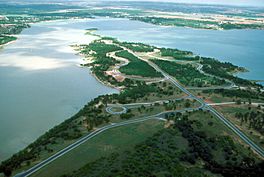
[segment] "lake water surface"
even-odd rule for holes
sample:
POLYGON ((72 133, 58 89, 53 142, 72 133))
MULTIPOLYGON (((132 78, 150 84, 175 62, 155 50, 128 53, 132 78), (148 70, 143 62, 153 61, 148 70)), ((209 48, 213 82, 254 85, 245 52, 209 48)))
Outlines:
POLYGON ((74 114, 90 100, 100 95, 117 92, 116 90, 105 86, 100 83, 89 73, 89 69, 85 68, 81 68, 77 66, 81 61, 81 57, 77 56, 73 50, 69 45, 79 43, 88 43, 95 37, 90 37, 84 34, 86 28, 81 25, 84 21, 71 21, 66 22, 61 21, 40 23, 32 25, 32 27, 23 31, 18 40, 11 44, 0 50, 0 161, 21 149, 30 143, 46 131, 74 114))
POLYGON ((35 24, 30 28, 23 31, 18 40, 14 43, 9 45, 0 51, 0 161, 26 146, 47 130, 74 114, 86 103, 93 98, 101 94, 113 93, 118 91, 102 85, 91 76, 88 69, 76 67, 81 61, 81 57, 75 55, 73 51, 69 46, 71 44, 89 43, 93 38, 84 35, 84 29, 96 27, 100 30, 95 33, 107 36, 112 36, 124 41, 130 41, 141 42, 163 47, 169 47, 192 51, 203 56, 208 56, 217 58, 223 61, 228 61, 240 66, 246 67, 251 72, 239 74, 243 78, 258 80, 264 80, 264 31, 256 30, 239 30, 219 31, 172 27, 162 27, 135 21, 131 21, 124 19, 115 19, 103 18, 105 19, 81 20, 74 20, 50 22, 35 24))
POLYGON ((92 25, 99 28, 98 34, 115 37, 123 41, 133 41, 146 43, 162 47, 177 48, 183 50, 189 50, 202 56, 214 57, 222 61, 230 62, 239 66, 246 67, 250 72, 237 74, 241 77, 253 80, 264 80, 264 30, 222 30, 224 31, 211 30, 195 29, 180 27, 163 27, 136 21, 131 21, 124 19, 107 19, 102 22, 92 22, 92 25))

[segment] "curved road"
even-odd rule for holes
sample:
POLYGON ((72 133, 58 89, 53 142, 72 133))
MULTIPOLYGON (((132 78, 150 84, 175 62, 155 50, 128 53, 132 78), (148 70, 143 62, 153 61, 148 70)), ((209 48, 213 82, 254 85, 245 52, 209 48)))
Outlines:
MULTIPOLYGON (((228 84, 229 82, 229 85, 216 86, 206 87, 188 87, 189 90, 206 90, 223 89, 228 89, 237 88, 237 87, 233 81, 226 79, 224 79, 228 84)), ((203 66, 203 65, 195 61, 176 60, 174 60, 172 61, 183 63, 193 63, 198 65, 196 69, 202 74, 207 75, 205 76, 213 77, 218 79, 222 79, 222 78, 213 75, 205 72, 202 70, 203 66)), ((149 57, 156 58, 160 60, 164 60, 165 59, 157 56, 153 56, 153 52, 151 52, 147 54, 149 57)), ((138 57, 140 58, 139 55, 138 57)))
POLYGON ((167 120, 162 118, 165 117, 165 114, 175 113, 179 112, 182 113, 184 112, 198 110, 202 108, 202 104, 200 107, 196 108, 187 108, 179 110, 171 111, 167 111, 153 115, 148 116, 136 119, 125 121, 117 123, 113 123, 97 129, 96 130, 81 138, 72 144, 63 149, 46 159, 36 165, 25 171, 15 175, 15 177, 27 177, 31 175, 55 160, 60 157, 77 147, 94 137, 103 132, 109 129, 113 128, 142 122, 153 119, 162 120, 167 120))
POLYGON ((124 126, 126 125, 138 123, 146 121, 151 119, 155 119, 162 120, 157 118, 155 114, 154 116, 150 116, 122 122, 118 123, 113 123, 109 125, 99 128, 96 130, 83 137, 72 144, 61 150, 60 151, 41 162, 27 170, 23 172, 16 175, 14 176, 17 177, 26 177, 31 175, 37 171, 50 163, 58 158, 62 156, 68 152, 84 143, 90 139, 103 132, 109 129, 116 127, 124 126))
MULTIPOLYGON (((107 104, 108 108, 111 107, 109 108, 114 107, 123 107, 127 109, 140 107, 141 106, 151 106, 155 104, 156 103, 167 103, 171 101, 179 101, 181 100, 191 98, 188 96, 184 96, 184 97, 172 99, 162 100, 150 102, 135 103, 121 104, 107 104)), ((111 113, 110 111, 109 113, 111 113)))
POLYGON ((138 58, 147 62, 157 71, 163 74, 163 76, 173 83, 173 84, 181 90, 192 98, 196 100, 201 103, 202 106, 203 104, 203 109, 206 110, 210 111, 213 114, 220 120, 236 134, 247 144, 258 154, 263 158, 264 158, 264 151, 261 147, 256 144, 249 138, 239 129, 231 122, 227 119, 221 114, 211 106, 209 105, 201 99, 197 97, 190 92, 180 84, 179 84, 177 80, 162 70, 155 64, 152 62, 148 60, 146 60, 138 56, 132 51, 128 49, 128 51, 138 57, 138 58))
POLYGON ((111 128, 137 123, 153 119, 165 120, 163 118, 166 114, 173 113, 191 111, 197 110, 201 109, 210 111, 213 114, 228 127, 235 133, 247 144, 258 154, 263 158, 264 158, 264 150, 256 144, 250 139, 239 129, 232 123, 221 114, 217 111, 211 106, 206 103, 201 99, 197 97, 190 92, 180 84, 177 81, 177 80, 159 68, 157 65, 150 61, 142 58, 137 55, 132 51, 128 49, 123 47, 124 49, 138 57, 140 59, 144 61, 145 61, 157 71, 161 73, 168 80, 172 83, 182 91, 187 94, 189 98, 195 99, 197 101, 201 104, 200 107, 196 108, 186 108, 181 110, 171 111, 162 112, 158 114, 141 118, 126 121, 118 123, 113 123, 100 128, 83 137, 72 144, 63 149, 50 157, 36 165, 25 171, 14 176, 17 177, 26 177, 31 175, 37 171, 68 152, 84 143, 85 142, 97 135, 111 128))

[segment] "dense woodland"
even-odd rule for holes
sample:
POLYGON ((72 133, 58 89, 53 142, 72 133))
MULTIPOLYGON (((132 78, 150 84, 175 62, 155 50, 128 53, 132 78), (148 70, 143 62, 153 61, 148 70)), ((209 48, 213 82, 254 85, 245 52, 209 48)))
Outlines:
POLYGON ((146 77, 160 77, 162 76, 161 73, 158 72, 146 62, 141 60, 132 54, 127 51, 123 50, 123 51, 118 52, 117 51, 116 56, 128 59, 130 62, 126 65, 120 68, 120 71, 128 75, 136 75, 146 77))
POLYGON ((207 76, 201 73, 192 66, 189 64, 179 64, 174 62, 159 60, 151 60, 156 64, 163 70, 172 76, 173 76, 181 83, 187 86, 194 86, 199 87, 217 85, 222 85, 226 83, 224 82, 226 81, 215 78, 207 76))
MULTIPOLYGON (((136 102, 138 99, 150 94, 158 93, 168 95, 170 95, 170 90, 167 92, 161 87, 156 84, 146 85, 144 82, 136 81, 131 83, 131 85, 124 90, 119 93, 121 94, 116 94, 100 96, 91 101, 86 105, 75 115, 69 119, 68 119, 59 125, 54 127, 23 150, 14 155, 7 160, 2 162, 0 166, 0 172, 4 172, 8 173, 20 167, 30 165, 34 161, 38 160, 41 156, 41 152, 45 151, 49 153, 53 153, 53 149, 48 147, 55 145, 64 141, 75 140, 86 134, 95 128, 101 125, 110 121, 111 115, 105 113, 106 103, 127 103, 136 102)), ((120 116, 121 119, 129 119, 133 117, 134 114, 128 113, 120 116)))
POLYGON ((121 50, 121 48, 115 45, 107 44, 103 43, 105 42, 98 41, 94 41, 96 42, 93 42, 88 45, 82 45, 82 48, 80 52, 85 55, 91 55, 93 58, 93 62, 88 64, 83 65, 86 66, 91 66, 91 70, 95 75, 96 77, 102 81, 107 82, 109 82, 114 85, 117 84, 118 84, 115 80, 115 79, 110 76, 106 76, 105 73, 110 67, 120 62, 118 61, 117 61, 113 58, 106 56, 106 53, 121 50))
MULTIPOLYGON (((118 154, 114 154, 110 157, 106 157, 86 166, 70 176, 85 176, 88 172, 90 176, 181 176, 193 176, 193 174, 200 176, 210 176, 214 173, 222 174, 224 176, 238 176, 239 173, 245 176, 259 175, 263 170, 263 164, 258 164, 254 158, 250 158, 235 145, 230 137, 221 135, 217 136, 212 136, 204 129, 199 129, 199 127, 210 127, 214 124, 211 120, 203 126, 199 121, 190 120, 187 115, 174 114, 166 117, 176 123, 169 128, 162 130, 145 142, 136 146, 133 151, 118 154), (224 162, 214 157, 217 150, 224 159, 224 162), (182 148, 181 141, 186 142, 184 148, 182 148)), ((119 62, 112 58, 105 55, 109 52, 118 51, 123 49, 113 44, 106 44, 98 39, 88 45, 82 45, 80 52, 88 56, 93 58, 93 62, 85 65, 91 67, 91 72, 97 76, 101 81, 109 83, 115 86, 123 86, 123 90, 118 94, 100 96, 91 101, 74 116, 53 128, 23 150, 14 155, 0 165, 0 171, 8 175, 12 171, 22 167, 28 166, 41 159, 41 153, 46 152, 50 154, 54 151, 52 146, 77 139, 91 131, 96 127, 109 123, 113 115, 104 113, 107 103, 129 103, 136 102, 140 99, 153 95, 165 96, 173 95, 175 88, 169 86, 164 82, 162 86, 156 83, 148 84, 142 81, 137 81, 129 79, 125 79, 122 83, 118 82, 111 77, 105 75, 105 71, 119 62)), ((222 85, 226 81, 204 75, 198 71, 190 64, 184 65, 173 62, 158 60, 151 60, 165 71, 176 78, 182 83, 189 86, 195 86, 222 85)), ((139 59, 126 51, 117 52, 118 56, 126 58, 131 62, 126 66, 130 74, 148 77, 157 77, 162 75, 158 73, 145 62, 139 59)), ((251 127, 263 133, 263 113, 251 112, 246 115, 236 115, 244 122, 249 122, 251 127)), ((214 92, 223 94, 225 96, 231 96, 244 97, 253 99, 264 95, 260 95, 256 92, 253 93, 240 90, 213 90, 206 93, 214 92)), ((123 45, 134 51, 140 52, 152 50, 152 47, 146 45, 142 51, 137 48, 141 44, 126 43, 123 45)), ((225 72, 231 72, 236 69, 229 63, 216 64, 215 66, 223 68, 225 72)), ((165 110, 174 110, 178 106, 177 101, 164 104, 165 110)), ((129 119, 135 116, 129 111, 128 113, 120 115, 119 119, 129 119)), ((185 108, 190 107, 191 101, 184 102, 185 108)), ((207 63, 208 67, 217 62, 211 61, 207 63)), ((112 39, 105 37, 104 40, 112 39)))
POLYGON ((120 42, 116 40, 115 42, 114 40, 114 42, 127 48, 135 52, 153 52, 155 48, 155 47, 145 44, 141 43, 131 42, 120 42))
POLYGON ((245 79, 243 79, 233 75, 236 72, 244 72, 245 70, 245 69, 234 65, 228 62, 221 62, 211 58, 207 58, 203 57, 202 58, 201 64, 203 64, 203 71, 210 74, 233 81, 234 83, 245 86, 254 86, 263 87, 260 85, 245 79))
MULTIPOLYGON (((94 176, 100 176, 104 177, 109 176, 150 176, 148 177, 159 176, 213 176, 217 174, 224 176, 259 176, 264 172, 263 163, 256 162, 254 158, 247 157, 237 146, 230 137, 222 135, 217 135, 211 136, 205 129, 193 128, 197 126, 197 122, 193 120, 189 120, 188 115, 178 115, 174 118, 175 124, 166 129, 161 130, 144 142, 135 146, 133 150, 112 154, 111 156, 102 158, 92 163, 90 163, 72 174, 64 175, 65 177, 94 176), (225 162, 219 160, 215 158, 214 153, 220 150, 225 159, 225 162)), ((213 125, 205 125, 209 127, 213 125)))
POLYGON ((161 56, 166 57, 172 57, 176 60, 185 60, 189 61, 194 60, 198 60, 201 58, 198 56, 194 56, 192 52, 188 51, 183 51, 176 49, 164 48, 160 48, 161 56))
POLYGON ((17 38, 13 36, 8 36, 0 35, 0 45, 2 45, 12 41, 16 40, 17 38))

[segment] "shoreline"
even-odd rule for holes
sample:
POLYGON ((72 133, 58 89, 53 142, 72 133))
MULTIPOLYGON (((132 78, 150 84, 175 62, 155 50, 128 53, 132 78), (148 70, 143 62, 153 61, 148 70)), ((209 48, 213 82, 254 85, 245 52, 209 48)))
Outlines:
MULTIPOLYGON (((80 56, 80 57, 84 63, 79 63, 78 66, 82 68, 87 68, 89 69, 89 73, 100 83, 103 85, 107 86, 108 87, 113 88, 119 91, 121 91, 121 88, 115 86, 108 82, 103 81, 98 78, 91 70, 91 67, 87 66, 83 66, 88 62, 85 62, 85 55, 80 53, 80 45, 81 45, 83 44, 79 44, 70 46, 76 53, 76 55, 80 56)), ((95 40, 101 39, 101 36, 97 34, 95 34, 93 33, 99 29, 94 30, 96 29, 85 29, 84 32, 85 30, 85 35, 90 36, 92 36, 97 37, 97 38, 91 41, 90 42, 90 43, 94 41, 95 40)), ((84 44, 87 45, 89 44, 84 44)))
MULTIPOLYGON (((73 50, 75 53, 76 51, 75 55, 78 55, 84 63, 81 63, 81 62, 76 65, 79 67, 87 69, 86 68, 90 69, 89 70, 89 73, 100 83, 105 86, 116 89, 116 90, 120 91, 121 89, 119 87, 115 87, 115 86, 107 82, 105 82, 101 80, 91 71, 91 67, 87 66, 83 66, 88 62, 85 62, 85 55, 80 53, 80 45, 83 45, 81 44, 77 44, 75 45, 70 45, 70 46, 73 50)), ((85 35, 89 36, 93 36, 98 37, 98 38, 91 41, 90 42, 90 43, 101 38, 101 36, 99 35, 93 35, 92 32, 88 32, 90 31, 86 29, 83 31, 89 31, 87 32, 89 33, 85 32, 85 35)), ((89 45, 87 44, 86 44, 84 45, 89 45)))
POLYGON ((17 37, 17 39, 10 41, 4 44, 0 45, 0 49, 3 49, 4 47, 16 42, 18 40, 18 37, 16 36, 14 37, 17 37))
MULTIPOLYGON (((120 91, 121 89, 122 88, 116 87, 107 82, 105 82, 101 80, 90 70, 89 69, 89 73, 100 83, 108 87, 110 87, 116 89, 120 91)), ((78 55, 80 55, 81 59, 84 60, 85 58, 82 54, 81 56, 80 53, 75 51, 78 55)), ((14 41, 10 41, 10 43, 17 41, 15 39, 14 41)), ((84 68, 86 66, 80 66, 84 68)), ((51 21, 55 21, 53 20, 48 20, 51 21)), ((69 19, 65 19, 66 21, 69 19)), ((9 44, 5 44, 3 45, 7 45, 9 44)), ((62 20, 60 21, 65 21, 63 20, 62 20)), ((44 22, 43 20, 42 22, 44 22)))
MULTIPOLYGON (((96 74, 91 71, 91 67, 87 66, 82 66, 80 63, 78 66, 84 68, 88 67, 87 68, 89 69, 89 74, 93 75, 91 76, 93 77, 100 83, 108 87, 114 88, 118 90, 121 90, 121 88, 111 85, 112 84, 108 82, 103 80, 99 79, 96 74)), ((74 46, 70 46, 71 50, 72 48, 73 50, 76 55, 80 55, 79 56, 84 62, 85 60, 85 55, 80 53, 80 51, 78 50, 74 50, 75 49, 80 46, 78 45, 74 46)), ((93 40, 88 43, 85 44, 87 45, 93 41, 93 40)))
MULTIPOLYGON (((76 64, 80 64, 84 57, 80 56, 76 56, 76 55, 78 51, 74 51, 72 47, 69 46, 73 44, 71 41, 74 41, 74 43, 80 44, 82 43, 87 44, 95 38, 85 35, 85 30, 81 28, 76 32, 74 32, 73 36, 69 36, 69 33, 66 33, 67 36, 63 35, 59 38, 65 39, 63 40, 67 41, 66 45, 59 43, 56 44, 56 46, 61 46, 62 52, 66 52, 66 56, 70 58, 70 60, 65 59, 65 63, 67 63, 73 68, 75 68, 74 71, 77 71, 77 73, 81 73, 83 75, 77 75, 77 77, 69 77, 74 79, 79 80, 78 77, 86 78, 80 80, 87 81, 88 82, 83 83, 84 86, 78 86, 78 88, 86 88, 86 86, 94 87, 93 85, 95 85, 100 89, 92 89, 90 90, 95 90, 94 93, 96 94, 90 94, 88 89, 88 95, 86 92, 85 97, 81 96, 81 91, 79 94, 75 95, 76 94, 70 94, 73 96, 69 96, 69 99, 73 99, 71 109, 73 109, 74 113, 66 116, 60 117, 58 119, 64 120, 69 118, 76 114, 76 112, 79 112, 90 100, 90 96, 92 100, 98 96, 106 94, 117 93, 119 89, 106 84, 107 83, 102 83, 99 79, 95 77, 95 75, 86 68, 85 67, 86 71, 81 68, 76 68, 76 64), (76 110, 76 105, 81 106, 77 109, 76 110), (87 98, 89 99, 82 99, 84 98, 88 97, 87 98), (115 89, 110 89, 110 88, 114 88, 115 89), (67 37, 66 39, 64 38, 67 37), (76 99, 77 101, 74 100, 76 99)), ((5 51, 9 51, 9 49, 14 49, 17 47, 23 47, 29 48, 34 46, 29 45, 31 46, 24 45, 26 46, 21 46, 22 43, 19 43, 23 40, 26 33, 31 35, 31 31, 33 31, 33 27, 36 25, 32 25, 32 26, 29 31, 26 31, 23 33, 18 35, 20 40, 20 41, 18 41, 14 40, 7 43, 4 46, 0 52, 2 52, 2 54, 5 54, 5 51), (12 43, 16 43, 15 44, 7 48, 4 47, 12 43)), ((19 65, 19 61, 15 59, 21 59, 20 61, 22 61, 22 59, 26 59, 28 58, 22 58, 16 57, 16 50, 10 50, 14 52, 15 53, 10 53, 6 58, 2 57, 3 61, 0 62, 6 62, 6 61, 11 63, 11 64, 7 66, 17 66, 21 68, 21 70, 24 70, 24 65, 30 65, 33 63, 33 66, 35 62, 31 62, 31 61, 23 63, 23 65, 19 65), (15 55, 14 62, 11 60, 9 60, 8 56, 14 57, 15 55)), ((14 154, 18 152, 18 151, 8 150, 8 148, 3 148, 3 153, 5 157, 0 159, 0 162, 4 161, 9 158, 14 154), (13 154, 8 155, 9 151, 13 154)), ((28 143, 25 141, 26 146, 27 146, 33 142, 40 136, 44 133, 40 133, 39 136, 38 136, 28 143)), ((58 124, 50 124, 50 129, 49 127, 44 131, 47 131, 57 125, 58 124)), ((47 66, 47 71, 48 73, 50 69, 58 70, 54 67, 51 67, 47 66)), ((66 110, 66 112, 62 110, 63 111, 58 111, 59 113, 64 112, 61 114, 67 114, 72 110, 68 111, 66 110)), ((61 109, 68 108, 69 105, 63 103, 63 104, 61 105, 65 106, 61 109)), ((37 63, 35 65, 35 66, 40 65, 40 66, 45 66, 42 64, 47 64, 45 63, 37 63)), ((31 38, 30 39, 38 38, 39 35, 38 35, 31 38)), ((48 62, 48 64, 54 60, 50 60, 46 59, 48 62)), ((3 64, 2 71, 5 71, 5 67, 3 64)), ((42 70, 43 67, 41 68, 37 68, 37 70, 42 70)), ((61 58, 65 57, 60 54, 60 59, 61 58)), ((35 57, 33 57, 32 56, 32 61, 34 61, 35 57)), ((5 91, 5 87, 3 85, 3 91, 5 91)), ((28 50, 26 50, 30 53, 32 51, 28 50)), ((47 57, 53 58, 53 56, 49 56, 47 57)), ((37 62, 38 62, 38 58, 36 58, 36 62, 37 62)), ((63 78, 67 79, 67 75, 63 78)), ((3 117, 3 121, 4 119, 5 115, 4 113, 3 117)), ((49 122, 49 118, 45 121, 49 122)), ((16 137, 20 137, 19 133, 16 137)), ((66 19, 65 23, 69 22, 66 19)), ((45 47, 42 47, 42 49, 46 49, 45 47)), ((56 39, 56 34, 52 33, 54 34, 56 39)), ((44 50, 43 54, 45 54, 45 50, 44 50)), ((58 53, 60 53, 60 50, 58 50, 58 53)), ((13 90, 16 87, 12 87, 13 90)), ((49 42, 47 43, 53 43, 51 42, 47 41, 49 42)), ((71 72, 68 74, 71 75, 71 72)), ((30 59, 31 57, 27 57, 30 59)), ((34 77, 33 75, 32 73, 32 77, 34 77)), ((75 91, 71 91, 69 92, 73 92, 75 91)), ((31 136, 29 136, 30 140, 31 136)), ((59 67, 62 66, 61 64, 59 67)), ((65 90, 68 90, 68 86, 67 89, 65 90)), ((84 92, 84 89, 80 89, 83 90, 84 92)), ((42 56, 41 53, 40 56, 42 56)), ((57 98, 60 99, 60 97, 57 98)), ((53 109, 50 110, 53 111, 53 109)), ((8 78, 10 77, 5 77, 8 78)), ((7 142, 10 140, 6 141, 7 142)), ((2 155, 2 150, 1 153, 2 155)))
MULTIPOLYGON (((97 74, 95 74, 91 71, 91 67, 87 66, 83 66, 82 63, 79 63, 77 66, 81 68, 87 69, 88 68, 90 75, 91 75, 100 83, 105 86, 116 89, 116 90, 121 91, 121 88, 117 87, 113 85, 108 82, 105 82, 99 79, 96 75, 97 74)), ((85 56, 83 54, 77 53, 77 55, 78 55, 82 58, 83 62, 85 60, 85 56)))

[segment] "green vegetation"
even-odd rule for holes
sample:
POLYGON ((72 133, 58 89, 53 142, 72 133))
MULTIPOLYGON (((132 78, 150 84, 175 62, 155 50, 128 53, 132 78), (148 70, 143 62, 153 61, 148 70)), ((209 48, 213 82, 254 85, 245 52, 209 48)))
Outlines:
POLYGON ((220 27, 223 29, 229 30, 230 29, 263 29, 264 27, 264 25, 262 24, 237 24, 227 23, 224 23, 220 24, 220 27))
POLYGON ((235 117, 240 120, 242 126, 243 123, 247 124, 249 129, 253 128, 254 129, 263 135, 264 135, 264 114, 263 112, 255 111, 250 111, 249 109, 249 111, 243 114, 244 113, 239 112, 235 114, 235 117))
POLYGON ((211 94, 213 93, 218 94, 224 97, 235 98, 240 98, 244 100, 244 101, 255 100, 259 100, 263 101, 264 99, 264 93, 256 90, 252 90, 238 89, 215 89, 213 90, 204 90, 201 92, 208 94, 208 93, 211 94))
MULTIPOLYGON (((41 160, 42 160, 70 144, 74 141, 90 132, 96 128, 107 124, 112 121, 116 122, 120 121, 124 117, 117 115, 110 115, 105 112, 107 102, 108 103, 127 103, 136 102, 139 100, 145 100, 152 101, 151 97, 156 98, 158 95, 162 94, 165 100, 167 95, 175 98, 179 91, 167 84, 159 83, 154 83, 150 85, 147 85, 143 82, 136 81, 135 83, 133 82, 125 89, 119 94, 116 94, 100 96, 91 101, 82 109, 75 115, 69 119, 68 119, 59 125, 54 127, 23 150, 18 153, 14 155, 9 159, 3 162, 0 167, 0 171, 10 170, 11 171, 20 171, 34 165, 41 160)), ((137 109, 129 111, 130 117, 125 116, 125 119, 130 118, 134 118, 137 116, 147 114, 154 114, 150 111, 156 111, 149 108, 143 108, 139 110, 137 109)))
POLYGON ((0 34, 5 35, 19 34, 25 28, 31 27, 26 23, 31 21, 31 19, 29 18, 17 16, 5 16, 7 17, 0 18, 0 34))
POLYGON ((237 103, 237 104, 226 106, 220 106, 216 107, 217 110, 225 115, 232 122, 241 129, 242 129, 245 134, 249 137, 257 144, 261 147, 264 147, 264 139, 263 141, 264 128, 263 124, 264 120, 263 107, 259 106, 253 105, 250 103, 245 103, 242 101, 238 102, 237 103))
POLYGON ((84 66, 90 66, 91 68, 91 70, 96 76, 99 80, 113 84, 113 85, 118 84, 112 77, 108 76, 105 75, 105 71, 106 71, 112 66, 120 62, 118 61, 117 61, 113 58, 106 56, 107 53, 110 52, 121 50, 121 48, 115 45, 110 44, 106 44, 100 40, 98 40, 93 42, 88 45, 83 45, 82 44, 80 53, 94 57, 92 63, 84 64, 84 66))
POLYGON ((120 68, 120 71, 128 75, 136 75, 146 77, 160 77, 162 76, 161 73, 159 73, 146 62, 141 60, 132 54, 127 51, 123 50, 123 51, 118 52, 117 51, 116 56, 128 59, 130 62, 126 65, 120 68))
POLYGON ((163 70, 172 76, 174 76, 178 81, 187 86, 194 86, 199 87, 217 85, 221 85, 225 84, 225 81, 212 77, 207 76, 201 73, 189 64, 179 64, 174 62, 159 60, 151 60, 156 64, 163 70))
POLYGON ((164 48, 160 48, 161 56, 166 57, 168 57, 166 56, 172 57, 177 60, 198 60, 201 58, 198 56, 194 56, 192 52, 187 51, 183 51, 176 49, 164 48))
POLYGON ((217 23, 215 22, 208 21, 190 20, 177 18, 173 19, 172 18, 154 17, 133 17, 130 19, 142 21, 148 23, 150 23, 158 25, 172 26, 189 27, 195 28, 210 29, 217 29, 217 23))
POLYGON ((97 28, 89 28, 85 30, 89 31, 97 31, 99 29, 97 28))
MULTIPOLYGON (((66 173, 75 170, 88 163, 85 167, 73 174, 73 176, 85 176, 88 172, 90 176, 123 176, 128 174, 132 176, 173 176, 177 174, 184 176, 212 176, 217 173, 225 176, 229 174, 235 176, 240 172, 246 175, 258 174, 262 170, 258 165, 258 159, 247 149, 233 141, 237 137, 207 112, 199 111, 183 114, 169 114, 176 110, 180 110, 184 108, 197 108, 200 104, 193 99, 174 100, 186 95, 167 80, 150 82, 128 78, 118 82, 112 75, 107 75, 107 71, 112 71, 121 62, 110 56, 114 53, 119 57, 125 58, 129 61, 128 65, 121 67, 120 71, 128 75, 136 75, 146 77, 160 77, 162 73, 159 73, 146 62, 137 57, 137 53, 133 54, 121 47, 122 46, 139 53, 154 51, 155 47, 137 43, 124 43, 109 37, 103 37, 86 45, 80 45, 80 53, 84 54, 88 62, 84 66, 90 67, 92 72, 100 81, 120 88, 120 93, 100 96, 91 101, 80 110, 77 114, 50 130, 27 147, 1 164, 0 171, 7 173, 12 171, 19 172, 32 166, 67 146, 81 137, 86 135, 95 129, 113 122, 117 122, 156 114, 161 112, 168 111, 165 118, 169 120, 166 124, 167 129, 162 130, 146 141, 138 145, 134 149, 130 148, 128 152, 124 152, 129 145, 124 145, 120 149, 121 153, 113 154, 91 163, 90 162, 115 151, 110 150, 100 153, 96 156, 98 149, 86 150, 84 146, 80 147, 88 157, 91 153, 94 158, 88 159, 75 151, 63 157, 70 161, 76 152, 80 157, 66 173), (164 100, 164 102, 157 102, 150 106, 142 105, 128 108, 127 113, 119 115, 113 115, 106 112, 107 104, 120 104, 150 102, 164 100)), ((197 70, 190 64, 179 64, 174 61, 156 60, 151 60, 163 70, 176 78, 185 85, 199 87, 203 86, 224 85, 225 81, 212 76, 205 75, 197 70)), ((264 97, 263 95, 259 95, 259 89, 254 85, 251 91, 234 90, 218 90, 199 92, 199 93, 229 96, 235 96, 239 98, 238 103, 242 102, 239 97, 243 97, 254 99, 264 97)), ((203 59, 202 63, 208 67, 216 66, 229 75, 241 69, 231 64, 217 62, 203 59)), ((162 56, 170 56, 176 59, 192 57, 192 52, 181 51, 174 49, 161 49, 162 56)), ((48 166, 55 171, 62 168, 64 160, 59 160, 53 165, 48 166)), ((263 127, 257 127, 258 121, 253 117, 251 126, 261 131, 263 127)), ((140 141, 130 141, 135 143, 140 141)))
POLYGON ((29 26, 29 25, 21 21, 22 20, 21 17, 11 16, 9 17, 0 17, 0 45, 2 45, 12 41, 16 40, 17 38, 11 35, 18 34, 25 28, 28 28, 29 26))
POLYGON ((104 157, 116 152, 123 152, 132 149, 135 145, 144 141, 155 133, 163 128, 163 122, 156 120, 150 120, 137 124, 133 124, 122 127, 113 128, 108 130, 101 134, 86 142, 80 146, 66 154, 50 164, 33 175, 39 177, 56 177, 60 176, 64 174, 71 173, 72 171, 77 170, 83 166, 87 163, 92 162, 102 157, 104 157))
POLYGON ((153 52, 155 47, 145 44, 132 42, 122 42, 116 41, 114 42, 129 49, 135 52, 153 52))
MULTIPOLYGON (((135 4, 131 2, 125 4, 117 3, 121 5, 120 8, 114 8, 102 7, 97 9, 80 6, 57 4, 10 4, 0 3, 0 14, 12 17, 15 16, 20 18, 19 21, 27 21, 36 22, 46 20, 78 18, 112 17, 113 18, 127 18, 132 20, 136 20, 159 25, 180 26, 207 29, 241 29, 263 29, 264 26, 258 18, 262 18, 261 14, 262 14, 261 8, 247 10, 243 8, 235 9, 230 9, 226 7, 217 8, 213 7, 209 7, 203 8, 195 6, 177 5, 170 3, 170 5, 164 3, 161 8, 161 4, 155 5, 153 3, 148 5, 144 2, 135 4), (236 23, 236 18, 240 18, 241 21, 245 20, 246 21, 252 22, 252 24, 237 23, 233 24, 229 22, 231 20, 215 21, 214 16, 219 14, 229 18, 233 18, 236 23), (151 10, 162 12, 168 12, 167 15, 170 16, 170 12, 180 12, 180 16, 177 18, 155 17, 156 12, 150 12, 151 10), (193 16, 194 12, 196 14, 201 18, 189 19, 185 16, 193 16), (152 9, 153 5, 157 8, 152 9), (208 18, 207 14, 211 14, 208 18), (204 19, 203 15, 207 16, 204 19), (239 13, 235 12, 239 10, 239 13)), ((112 4, 108 6, 115 6, 118 4, 112 4)))
POLYGON ((122 104, 140 102, 146 102, 157 101, 162 99, 166 100, 167 99, 172 99, 179 98, 183 96, 184 96, 183 92, 173 86, 171 85, 173 84, 165 83, 165 84, 161 82, 157 83, 147 84, 149 85, 136 81, 138 82, 134 85, 121 91, 120 94, 112 94, 109 99, 108 103, 120 103, 122 104))
POLYGON ((189 27, 193 28, 210 29, 215 29, 213 30, 222 29, 228 30, 233 29, 263 29, 264 27, 264 25, 260 23, 252 24, 232 24, 228 22, 223 23, 207 20, 196 20, 181 18, 172 18, 158 17, 142 16, 138 17, 134 16, 129 19, 141 21, 148 23, 156 24, 157 25, 172 26, 189 27))
POLYGON ((260 85, 255 83, 232 75, 233 74, 237 72, 244 72, 245 70, 245 69, 234 65, 228 62, 220 62, 216 60, 215 59, 202 57, 202 61, 201 64, 203 64, 203 71, 210 74, 233 81, 234 82, 237 84, 245 86, 256 86, 263 87, 260 85))
POLYGON ((13 36, 0 36, 0 45, 2 45, 12 41, 16 40, 17 38, 13 36))
POLYGON ((64 176, 72 177, 85 176, 89 173, 89 176, 161 176, 212 176, 221 175, 225 176, 229 175, 234 176, 240 175, 249 176, 258 175, 264 172, 258 160, 249 157, 250 155, 249 151, 245 148, 241 148, 239 144, 235 143, 228 135, 222 135, 225 129, 221 123, 215 121, 216 119, 210 117, 207 113, 198 111, 193 113, 182 115, 178 115, 172 119, 175 123, 170 126, 169 128, 161 130, 153 136, 149 138, 144 142, 139 144, 132 150, 119 153, 114 153, 110 156, 99 159, 94 162, 89 163, 79 170, 71 174, 64 176), (210 130, 206 127, 217 127, 218 131, 212 134, 210 130), (200 119, 205 119, 202 122, 198 121, 200 119), (219 157, 225 158, 225 160, 219 159, 219 157), (215 134, 219 132, 221 134, 215 134))

